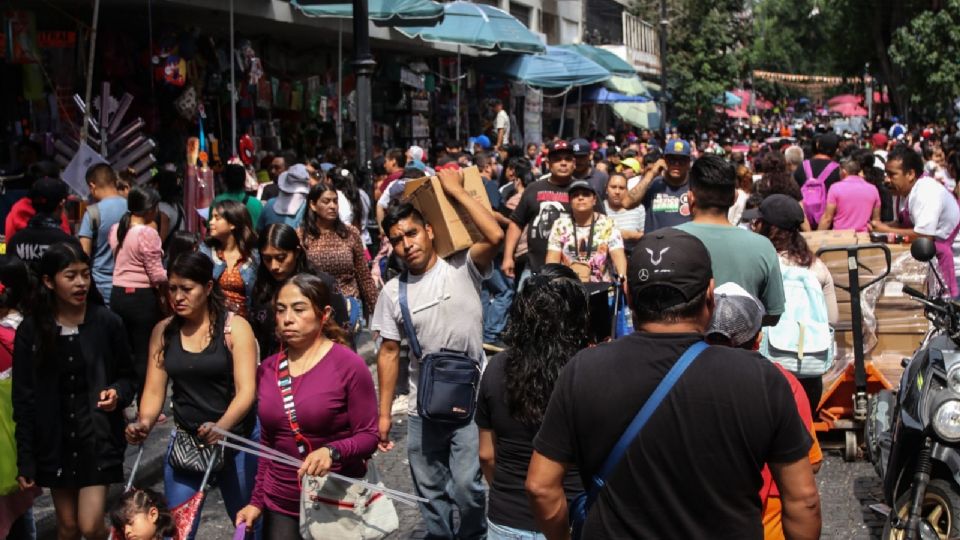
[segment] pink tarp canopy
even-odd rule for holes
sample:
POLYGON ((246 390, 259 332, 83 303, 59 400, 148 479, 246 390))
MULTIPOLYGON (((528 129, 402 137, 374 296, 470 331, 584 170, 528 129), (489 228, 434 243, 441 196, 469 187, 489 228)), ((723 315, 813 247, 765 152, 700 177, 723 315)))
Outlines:
POLYGON ((882 94, 878 91, 873 91, 873 103, 889 103, 889 97, 887 93, 882 94))
POLYGON ((726 109, 725 111, 726 115, 730 118, 744 119, 749 118, 749 114, 745 110, 739 109, 726 109))
POLYGON ((867 110, 860 106, 854 103, 844 103, 832 106, 830 110, 847 117, 859 116, 864 117, 868 114, 867 110))
POLYGON ((828 101, 829 106, 834 106, 844 104, 857 104, 861 103, 863 99, 862 96, 851 94, 844 94, 835 96, 828 101))

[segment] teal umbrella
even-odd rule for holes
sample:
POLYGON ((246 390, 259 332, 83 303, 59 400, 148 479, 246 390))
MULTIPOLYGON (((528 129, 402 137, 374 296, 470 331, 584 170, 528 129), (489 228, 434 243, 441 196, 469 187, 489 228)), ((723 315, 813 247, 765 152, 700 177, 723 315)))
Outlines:
POLYGON ((573 44, 569 45, 559 45, 558 47, 577 53, 595 62, 605 68, 613 75, 625 77, 636 77, 636 71, 631 65, 613 53, 601 48, 586 44, 573 44))
POLYGON ((433 26, 409 26, 396 29, 401 33, 410 38, 418 37, 425 41, 458 44, 483 49, 495 49, 523 53, 540 53, 545 51, 545 47, 540 37, 531 31, 518 20, 503 10, 484 4, 476 4, 459 0, 449 3, 443 4, 443 21, 433 26))
POLYGON ((738 107, 742 104, 742 99, 738 96, 730 91, 726 91, 723 98, 722 103, 720 98, 714 99, 714 104, 721 105, 721 103, 724 107, 733 109, 738 107))
MULTIPOLYGON (((368 0, 369 19, 379 26, 416 26, 434 24, 443 19, 443 4, 430 0, 368 0)), ((291 5, 297 9, 303 14, 310 17, 343 18, 349 19, 353 17, 352 3, 312 4, 306 2, 302 4, 296 0, 291 0, 291 5)))
POLYGON ((592 84, 609 80, 611 73, 595 62, 579 54, 563 48, 548 45, 546 54, 536 55, 516 55, 504 57, 499 56, 485 59, 478 63, 482 70, 521 81, 530 86, 545 88, 562 88, 592 84))

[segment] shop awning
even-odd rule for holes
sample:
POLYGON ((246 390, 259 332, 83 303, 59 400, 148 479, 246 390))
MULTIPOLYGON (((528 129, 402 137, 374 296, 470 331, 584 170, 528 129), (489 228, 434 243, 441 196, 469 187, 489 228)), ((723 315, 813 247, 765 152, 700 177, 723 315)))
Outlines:
POLYGON ((614 113, 625 122, 641 129, 658 129, 661 123, 659 110, 655 102, 652 101, 644 103, 614 103, 612 106, 614 113))
POLYGON ((500 55, 482 60, 477 64, 480 70, 514 79, 533 87, 550 88, 563 88, 593 84, 609 80, 611 73, 595 62, 581 55, 559 47, 547 46, 547 54, 512 56, 500 55))
POLYGON ((443 17, 441 22, 427 26, 406 25, 396 30, 410 38, 418 37, 424 41, 457 44, 483 49, 494 49, 522 53, 544 53, 545 47, 540 36, 532 32, 517 19, 501 9, 484 4, 476 4, 459 0, 442 5, 443 17))
POLYGON ((607 70, 613 75, 627 77, 636 77, 636 71, 631 65, 610 51, 586 44, 571 44, 567 45, 560 45, 557 47, 577 53, 595 62, 607 70))
POLYGON ((645 103, 651 101, 650 97, 639 95, 628 95, 615 92, 601 86, 596 86, 584 90, 582 99, 584 103, 597 103, 602 104, 625 103, 645 103))
MULTIPOLYGON (((443 4, 430 0, 368 0, 369 19, 379 26, 397 26, 395 27, 434 25, 443 20, 444 10, 443 4)), ((291 0, 291 5, 308 17, 333 18, 352 18, 353 14, 352 3, 324 4, 302 4, 295 0, 291 0)))

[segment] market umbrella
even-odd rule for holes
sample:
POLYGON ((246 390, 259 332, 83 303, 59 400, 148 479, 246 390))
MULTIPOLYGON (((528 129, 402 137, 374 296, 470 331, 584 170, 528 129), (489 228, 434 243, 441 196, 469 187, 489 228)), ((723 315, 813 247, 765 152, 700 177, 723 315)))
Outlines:
MULTIPOLYGON (((369 19, 379 26, 419 26, 435 24, 443 19, 444 13, 443 4, 430 0, 368 0, 369 19)), ((312 4, 306 1, 302 3, 297 0, 291 0, 290 4, 306 16, 311 17, 342 18, 351 19, 353 15, 352 3, 312 4)))
POLYGON ((605 68, 613 75, 625 77, 636 77, 636 70, 628 63, 613 53, 601 48, 586 44, 572 44, 570 45, 558 45, 559 48, 565 49, 581 55, 595 62, 605 68))
POLYGON ((478 64, 481 70, 493 74, 497 74, 524 82, 530 86, 545 88, 566 88, 594 84, 608 80, 611 76, 610 72, 588 58, 560 47, 548 46, 546 54, 497 56, 481 60, 478 64))
POLYGON ((660 113, 656 103, 652 101, 642 103, 615 103, 611 105, 613 111, 617 117, 621 118, 624 122, 641 129, 655 129, 660 127, 661 121, 660 113))
POLYGON ((607 80, 603 84, 606 88, 615 92, 629 96, 643 96, 653 98, 650 88, 652 85, 643 82, 636 74, 628 77, 622 77, 614 74, 607 80))
POLYGON ((500 9, 484 4, 476 4, 459 0, 443 5, 443 20, 434 26, 409 26, 396 29, 402 34, 410 38, 418 37, 425 41, 459 44, 482 49, 494 49, 522 53, 543 53, 546 49, 540 36, 531 31, 512 15, 500 9))
POLYGON ((651 98, 644 96, 631 96, 608 90, 607 88, 596 86, 598 87, 592 87, 584 91, 582 98, 583 101, 589 103, 600 103, 604 104, 619 103, 645 103, 651 101, 651 98))
POLYGON ((867 110, 855 103, 844 103, 832 106, 830 110, 846 117, 853 117, 855 116, 864 117, 868 115, 867 110))
POLYGON ((740 109, 726 109, 725 113, 727 117, 737 119, 745 119, 751 117, 747 111, 740 109))
POLYGON ((832 97, 828 101, 828 105, 833 106, 844 104, 858 104, 862 101, 862 97, 857 95, 849 94, 843 94, 832 97))

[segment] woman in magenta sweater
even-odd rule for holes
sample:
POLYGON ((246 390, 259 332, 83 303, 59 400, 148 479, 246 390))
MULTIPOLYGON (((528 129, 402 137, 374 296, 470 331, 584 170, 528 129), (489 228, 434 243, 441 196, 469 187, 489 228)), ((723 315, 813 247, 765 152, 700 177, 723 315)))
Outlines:
POLYGON ((286 350, 263 361, 258 370, 258 415, 261 425, 261 444, 305 461, 300 469, 266 459, 260 458, 254 491, 249 505, 239 512, 236 525, 252 527, 255 521, 263 516, 263 540, 299 538, 300 478, 305 474, 322 476, 330 471, 361 479, 366 473, 366 461, 371 457, 377 446, 378 405, 372 377, 362 358, 345 346, 346 334, 332 319, 329 290, 321 279, 313 275, 301 274, 288 280, 280 289, 275 300, 276 327, 286 350), (301 435, 295 437, 290 418, 295 418, 301 435), (284 401, 291 404, 292 412, 285 408, 284 401))

